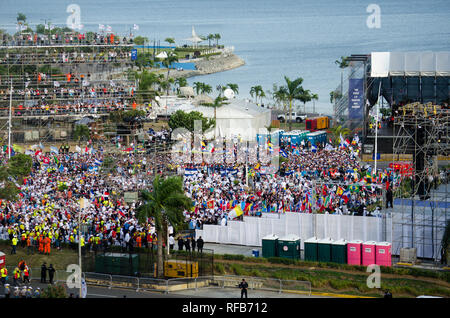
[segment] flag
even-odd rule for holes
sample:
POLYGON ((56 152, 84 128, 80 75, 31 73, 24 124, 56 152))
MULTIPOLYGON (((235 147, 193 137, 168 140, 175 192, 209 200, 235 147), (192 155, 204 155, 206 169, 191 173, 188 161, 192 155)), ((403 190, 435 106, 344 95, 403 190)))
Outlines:
POLYGON ((77 152, 81 152, 82 149, 77 145, 75 148, 76 153, 77 152))
POLYGON ((96 159, 95 158, 94 164, 97 166, 101 166, 103 162, 103 161, 96 159))
POLYGON ((288 158, 288 156, 284 150, 282 149, 280 149, 280 153, 283 157, 288 158))
POLYGON ((311 150, 313 153, 317 152, 317 147, 314 145, 311 146, 311 150))
POLYGON ((212 209, 214 208, 214 200, 211 200, 207 202, 207 208, 212 209))
POLYGON ((228 216, 231 218, 236 218, 242 215, 243 213, 242 209, 241 209, 240 205, 236 205, 234 209, 229 212, 228 216))
POLYGON ((340 196, 342 195, 344 191, 342 187, 339 186, 336 192, 337 195, 340 196))
POLYGON ((53 153, 54 153, 58 155, 59 153, 59 152, 58 148, 54 147, 55 146, 50 146, 50 152, 53 153))
POLYGON ((112 27, 108 25, 107 24, 106 30, 107 32, 111 32, 112 31, 112 27))
POLYGON ((135 30, 139 30, 139 26, 136 24, 134 24, 133 29, 135 30))

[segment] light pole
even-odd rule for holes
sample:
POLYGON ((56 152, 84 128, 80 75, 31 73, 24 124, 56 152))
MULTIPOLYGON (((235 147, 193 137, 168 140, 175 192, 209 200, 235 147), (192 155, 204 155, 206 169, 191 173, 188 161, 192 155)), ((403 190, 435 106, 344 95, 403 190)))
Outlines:
POLYGON ((12 77, 11 79, 10 98, 9 112, 8 129, 8 159, 12 158, 11 157, 11 137, 12 119, 12 92, 13 88, 12 81, 12 77))

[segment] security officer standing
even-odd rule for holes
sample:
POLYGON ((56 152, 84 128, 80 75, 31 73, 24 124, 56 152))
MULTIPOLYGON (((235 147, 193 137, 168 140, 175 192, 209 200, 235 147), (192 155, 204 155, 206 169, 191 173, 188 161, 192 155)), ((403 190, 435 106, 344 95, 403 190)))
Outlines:
POLYGON ((247 293, 248 283, 244 280, 246 279, 242 279, 242 281, 239 285, 239 287, 241 290, 241 297, 242 299, 243 297, 245 293, 245 298, 247 298, 247 293))
POLYGON ((45 261, 41 267, 41 283, 46 283, 46 279, 47 269, 45 261))
POLYGON ((178 239, 178 250, 183 250, 184 242, 182 237, 180 236, 178 239))
POLYGON ((204 242, 201 236, 200 236, 198 240, 197 238, 197 246, 198 252, 202 253, 203 249, 204 242))
POLYGON ((53 281, 55 270, 52 265, 51 263, 50 266, 48 268, 49 276, 49 280, 50 284, 53 284, 53 281))

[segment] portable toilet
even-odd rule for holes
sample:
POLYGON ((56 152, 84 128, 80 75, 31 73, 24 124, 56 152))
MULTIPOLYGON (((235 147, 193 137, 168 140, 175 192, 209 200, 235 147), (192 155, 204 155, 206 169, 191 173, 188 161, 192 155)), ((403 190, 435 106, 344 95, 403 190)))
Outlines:
POLYGON ((335 263, 346 264, 347 260, 347 241, 343 239, 339 239, 341 240, 334 241, 332 244, 331 249, 331 261, 335 263))
POLYGON ((347 264, 352 265, 361 265, 361 255, 362 243, 364 243, 360 240, 352 240, 354 241, 349 241, 347 245, 347 264))
POLYGON ((375 247, 377 242, 373 241, 367 241, 362 244, 362 264, 363 266, 367 266, 372 264, 376 264, 376 258, 375 260, 376 251, 375 247))
POLYGON ((296 259, 300 259, 300 238, 295 235, 291 234, 278 239, 278 251, 279 257, 296 259))
POLYGON ((6 267, 6 255, 2 252, 0 252, 0 269, 6 267))
POLYGON ((272 234, 262 238, 262 256, 266 258, 271 257, 278 257, 278 236, 272 234))
POLYGON ((376 262, 377 265, 390 267, 391 265, 391 243, 387 242, 377 242, 375 248, 376 254, 375 258, 376 262))
POLYGON ((318 241, 317 237, 312 237, 304 241, 304 255, 305 253, 304 259, 307 261, 314 261, 314 262, 318 261, 318 241))
POLYGON ((331 248, 333 241, 331 238, 325 238, 318 241, 318 261, 323 262, 331 262, 331 248))

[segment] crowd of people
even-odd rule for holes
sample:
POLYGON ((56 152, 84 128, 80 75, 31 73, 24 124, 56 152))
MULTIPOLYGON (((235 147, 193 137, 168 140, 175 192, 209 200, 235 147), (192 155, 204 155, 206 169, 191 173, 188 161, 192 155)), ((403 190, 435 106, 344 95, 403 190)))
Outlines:
MULTIPOLYGON (((25 248, 31 253, 37 252, 50 254, 53 249, 61 249, 63 245, 75 248, 80 239, 84 250, 97 250, 113 245, 131 249, 135 247, 150 246, 158 240, 151 218, 144 225, 137 221, 136 203, 125 203, 122 194, 127 191, 139 191, 150 187, 153 173, 161 174, 174 173, 184 174, 184 191, 193 201, 192 209, 185 211, 186 220, 190 222, 191 228, 201 228, 203 224, 226 224, 236 206, 240 206, 245 215, 260 216, 264 213, 278 213, 291 212, 308 213, 312 212, 363 215, 369 215, 366 208, 379 202, 381 198, 381 186, 394 182, 391 172, 380 172, 376 175, 363 168, 350 148, 328 150, 320 146, 314 153, 309 145, 304 144, 295 149, 282 144, 282 149, 289 159, 276 174, 266 174, 260 164, 250 166, 243 163, 217 164, 178 164, 171 162, 171 153, 135 151, 134 146, 116 154, 106 154, 102 148, 83 147, 73 152, 64 151, 45 153, 39 146, 33 149, 33 166, 31 174, 23 180, 18 198, 14 201, 0 201, 0 235, 25 248), (81 228, 78 219, 80 207, 79 198, 87 198, 89 203, 81 213, 81 228), (114 160, 108 164, 113 167, 106 171, 103 162, 114 160)), ((170 140, 171 131, 151 131, 147 134, 151 143, 160 144, 170 140)), ((6 152, 1 152, 0 158, 3 165, 6 161, 6 152)), ((123 148, 118 140, 111 140, 115 147, 123 148)))
POLYGON ((90 32, 89 35, 86 33, 70 32, 62 33, 58 33, 48 30, 43 34, 27 34, 23 33, 12 36, 5 33, 2 34, 0 38, 0 46, 40 46, 63 45, 106 45, 129 44, 133 44, 133 37, 129 36, 121 37, 111 32, 90 32))

